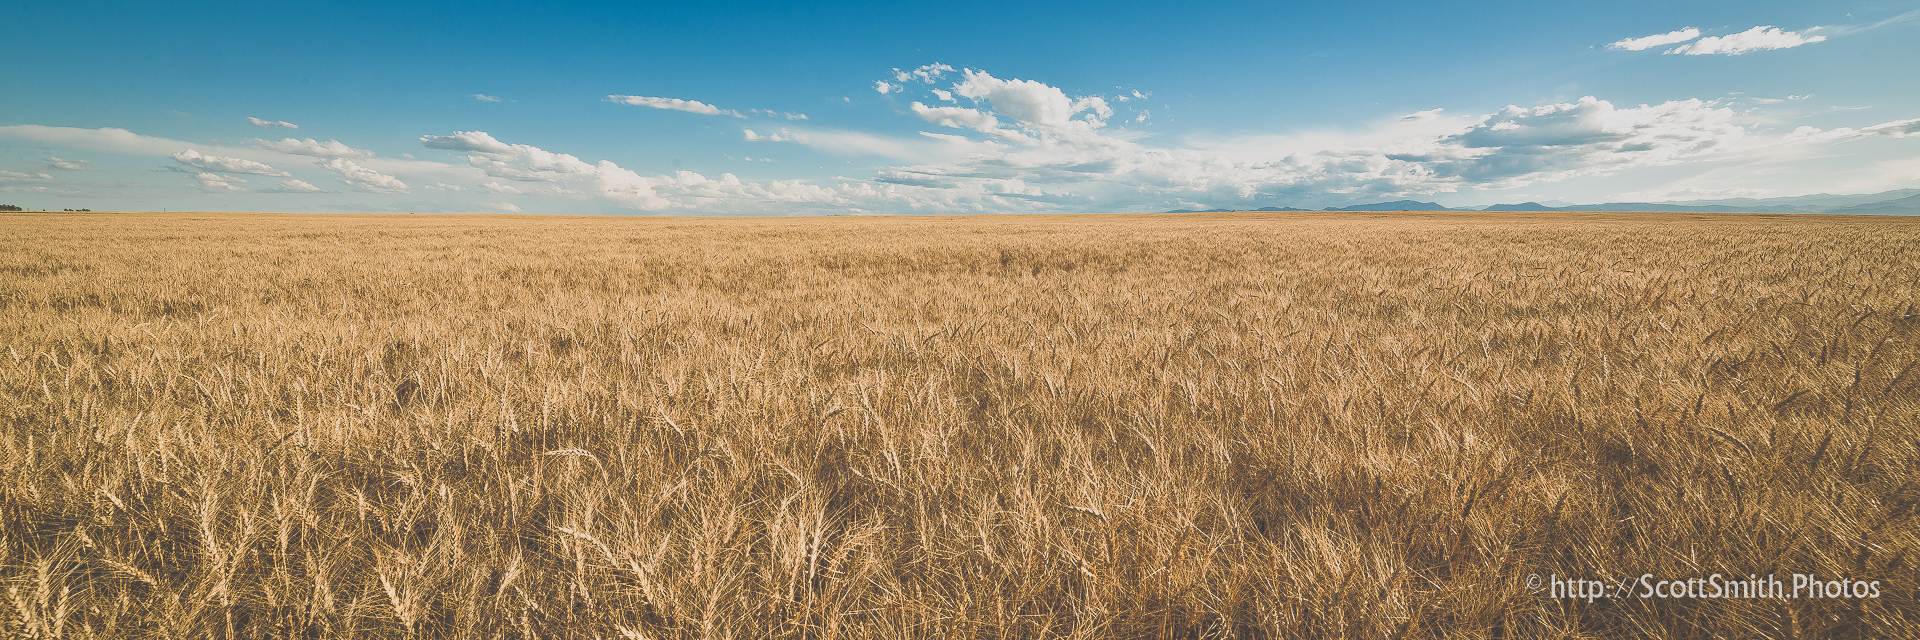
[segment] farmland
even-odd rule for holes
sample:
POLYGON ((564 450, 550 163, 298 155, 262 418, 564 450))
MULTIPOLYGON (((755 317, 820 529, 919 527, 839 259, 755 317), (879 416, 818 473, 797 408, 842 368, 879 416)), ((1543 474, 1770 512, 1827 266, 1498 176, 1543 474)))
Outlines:
POLYGON ((0 636, 844 637, 1434 636, 1920 636, 1920 370, 1920 219, 1804 216, 1382 213, 688 219, 220 214, 0 214, 0 636), (1881 581, 1877 598, 1558 598, 1537 579, 1685 579, 1719 573, 1881 581))

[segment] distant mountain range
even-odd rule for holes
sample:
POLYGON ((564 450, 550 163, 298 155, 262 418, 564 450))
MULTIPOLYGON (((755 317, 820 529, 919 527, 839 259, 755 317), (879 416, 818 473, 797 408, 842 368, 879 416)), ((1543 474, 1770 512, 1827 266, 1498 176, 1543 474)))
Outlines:
POLYGON ((1381 211, 1446 210, 1443 206, 1436 203, 1410 200, 1400 200, 1388 202, 1352 205, 1336 208, 1330 207, 1325 211, 1381 211))
POLYGON ((1280 207, 1270 206, 1256 209, 1215 209, 1195 210, 1179 209, 1167 211, 1170 213, 1218 213, 1242 211, 1253 211, 1276 212, 1291 211, 1296 212, 1315 211, 1311 209, 1305 209, 1290 207, 1280 207))
POLYGON ((1892 200, 1869 203, 1829 210, 1834 213, 1875 213, 1898 214, 1920 214, 1920 193, 1892 200))
MULTIPOLYGON (((1858 214, 1920 214, 1920 189, 1902 189, 1870 194, 1818 194, 1790 197, 1651 202, 1618 202, 1553 206, 1532 202, 1493 205, 1482 208, 1448 208, 1432 202, 1405 200, 1325 208, 1324 211, 1621 211, 1731 213, 1835 213, 1858 214)), ((1199 213, 1245 211, 1250 209, 1223 209, 1189 210, 1181 209, 1168 213, 1199 213)), ((1268 206, 1250 211, 1312 211, 1293 207, 1268 206)))

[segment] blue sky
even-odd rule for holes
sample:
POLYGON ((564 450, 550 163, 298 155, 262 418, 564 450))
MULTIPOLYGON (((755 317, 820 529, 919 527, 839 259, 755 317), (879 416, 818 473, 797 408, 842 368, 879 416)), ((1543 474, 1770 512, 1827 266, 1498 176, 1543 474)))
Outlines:
POLYGON ((23 3, 0 26, 8 63, 0 66, 0 200, 30 207, 116 209, 507 211, 599 213, 766 213, 1158 210, 1195 207, 1328 206, 1411 197, 1455 206, 1524 201, 1597 202, 1865 192, 1920 186, 1920 2, 1730 2, 1685 3, 1442 3, 1170 5, 1166 3, 772 6, 470 4, 325 7, 23 3))

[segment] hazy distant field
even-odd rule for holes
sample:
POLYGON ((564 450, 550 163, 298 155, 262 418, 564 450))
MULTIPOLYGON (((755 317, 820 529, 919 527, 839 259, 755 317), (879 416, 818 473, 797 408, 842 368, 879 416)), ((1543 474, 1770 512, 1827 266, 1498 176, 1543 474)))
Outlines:
POLYGON ((1765 216, 1382 214, 730 220, 47 214, 0 216, 0 635, 31 636, 839 637, 1436 636, 1920 636, 1920 219, 1765 216), (1720 573, 1881 580, 1878 599, 1565 599, 1529 582, 1554 577, 1686 579, 1720 573))

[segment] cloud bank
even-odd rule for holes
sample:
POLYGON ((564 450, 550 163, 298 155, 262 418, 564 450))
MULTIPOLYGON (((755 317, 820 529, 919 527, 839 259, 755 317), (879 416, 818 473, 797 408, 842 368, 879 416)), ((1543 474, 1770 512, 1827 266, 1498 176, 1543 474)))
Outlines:
MULTIPOLYGON (((1082 91, 1036 79, 936 63, 891 69, 880 78, 900 126, 885 131, 818 126, 787 113, 761 109, 736 111, 698 100, 613 94, 606 98, 618 104, 712 116, 777 120, 742 124, 738 143, 816 153, 831 160, 839 175, 801 179, 753 179, 723 171, 648 171, 471 129, 445 129, 416 137, 420 159, 384 157, 337 139, 284 137, 235 146, 189 142, 110 128, 89 129, 32 125, 0 125, 0 141, 148 157, 191 178, 207 193, 330 193, 415 194, 469 209, 507 204, 550 210, 741 213, 1097 211, 1289 205, 1308 207, 1528 188, 1665 166, 1729 167, 1815 156, 1831 144, 1889 145, 1920 136, 1920 117, 1832 128, 1792 128, 1764 112, 1790 100, 1739 97, 1678 99, 1644 104, 1619 103, 1595 96, 1472 112, 1426 109, 1342 127, 1263 133, 1156 135, 1146 124, 1152 94, 1135 88, 1082 91), (271 186, 249 188, 248 176, 271 176, 271 186)), ((1625 50, 1689 47, 1722 49, 1774 46, 1728 36, 1702 37, 1692 28, 1617 41, 1610 48, 1625 50)), ((18 182, 53 182, 53 174, 16 171, 0 176, 18 182)), ((775 168, 763 164, 741 170, 749 175, 775 168)))

